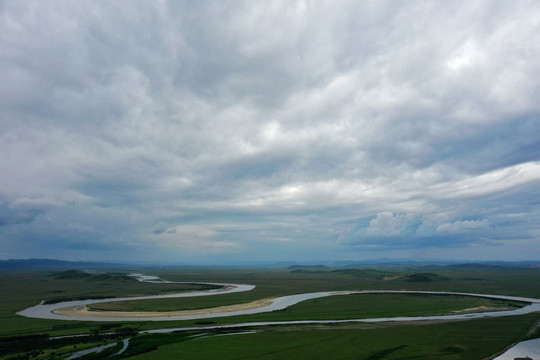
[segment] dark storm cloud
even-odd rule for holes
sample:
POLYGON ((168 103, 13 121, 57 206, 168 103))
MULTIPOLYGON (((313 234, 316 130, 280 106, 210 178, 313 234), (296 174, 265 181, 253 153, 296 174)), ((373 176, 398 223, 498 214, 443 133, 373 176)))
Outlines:
POLYGON ((35 240, 36 251, 50 252, 56 239, 56 254, 94 257, 108 249, 127 249, 117 257, 195 261, 207 259, 277 258, 288 252, 299 257, 367 258, 371 249, 400 257, 427 251, 438 257, 524 257, 540 235, 536 189, 540 180, 539 64, 540 48, 535 38, 540 29, 538 2, 477 1, 470 3, 413 2, 312 2, 308 1, 236 2, 83 2, 55 1, 51 3, 6 1, 0 9, 0 148, 0 192, 8 198, 0 204, 0 240, 9 256, 23 253, 20 240, 47 238, 47 247, 35 240))
POLYGON ((5 226, 19 224, 28 224, 32 222, 38 216, 44 213, 45 209, 37 204, 25 204, 21 201, 17 202, 12 202, 1 196, 0 197, 0 227, 5 226))

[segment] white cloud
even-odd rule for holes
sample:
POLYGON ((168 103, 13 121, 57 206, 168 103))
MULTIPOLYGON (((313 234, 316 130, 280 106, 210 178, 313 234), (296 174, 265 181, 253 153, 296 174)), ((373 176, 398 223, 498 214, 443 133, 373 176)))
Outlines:
POLYGON ((403 234, 409 230, 410 225, 412 219, 408 216, 404 215, 395 215, 391 212, 382 212, 377 214, 376 218, 371 220, 368 227, 365 230, 365 235, 370 236, 398 236, 403 234))
POLYGON ((490 227, 489 221, 486 219, 481 220, 471 220, 457 221, 450 223, 445 223, 438 226, 436 230, 439 233, 448 233, 455 234, 466 233, 472 231, 489 229, 490 227))
POLYGON ((432 188, 440 196, 447 198, 454 198, 483 196, 494 193, 502 192, 510 189, 535 183, 540 181, 540 162, 528 162, 499 169, 482 174, 473 176, 468 176, 463 179, 457 179, 450 182, 446 182, 435 184, 432 188))
POLYGON ((28 211, 18 215, 6 209, 3 229, 16 249, 18 239, 29 239, 45 232, 61 246, 71 247, 69 228, 105 229, 96 244, 112 243, 140 249, 157 238, 202 254, 206 248, 239 250, 236 244, 251 244, 261 231, 292 244, 309 244, 307 238, 317 239, 323 253, 334 246, 339 233, 385 238, 391 248, 392 237, 426 237, 447 234, 479 234, 491 238, 513 233, 505 214, 521 213, 514 231, 524 238, 537 232, 535 195, 540 179, 538 103, 540 45, 535 40, 540 29, 540 5, 536 2, 498 3, 487 1, 442 4, 344 1, 338 6, 330 2, 173 2, 93 3, 24 1, 4 3, 0 10, 0 170, 0 194, 28 211), (488 220, 487 228, 473 228, 464 218, 488 220), (228 223, 227 229, 211 225, 228 223))
POLYGON ((198 225, 177 225, 169 228, 151 243, 159 248, 164 247, 174 252, 182 251, 190 255, 195 254, 209 254, 226 252, 237 249, 240 245, 236 242, 217 238, 218 233, 204 226, 198 225))

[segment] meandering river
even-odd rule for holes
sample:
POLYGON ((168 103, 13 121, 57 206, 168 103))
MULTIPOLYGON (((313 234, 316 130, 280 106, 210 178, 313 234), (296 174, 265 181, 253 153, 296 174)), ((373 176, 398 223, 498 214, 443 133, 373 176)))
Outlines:
MULTIPOLYGON (((66 308, 81 307, 94 303, 134 300, 207 296, 247 291, 254 289, 255 285, 241 284, 203 283, 222 286, 218 289, 163 295, 73 301, 62 302, 54 304, 39 304, 16 313, 22 316, 47 319, 97 321, 163 321, 203 319, 261 313, 284 309, 288 307, 303 301, 322 297, 355 294, 415 294, 458 295, 520 301, 530 304, 518 309, 475 313, 440 315, 430 316, 367 318, 363 319, 288 321, 254 322, 219 325, 193 326, 155 329, 142 331, 139 334, 146 334, 169 333, 177 331, 250 327, 270 325, 319 324, 363 322, 386 322, 465 319, 520 315, 535 312, 540 312, 540 299, 502 295, 439 291, 375 290, 343 291, 318 292, 299 294, 279 297, 266 301, 264 306, 249 309, 188 315, 164 316, 158 312, 148 316, 130 316, 128 311, 121 316, 107 316, 105 312, 87 312, 86 316, 61 314, 56 312, 66 308)), ((517 356, 527 356, 539 354, 540 339, 535 339, 517 344, 505 353, 495 359, 500 360, 512 359, 517 356)), ((164 283, 186 283, 162 280, 158 277, 139 274, 129 274, 141 282, 164 283)), ((97 352, 117 344, 114 343, 86 350, 74 354, 68 359, 74 359, 91 352, 97 352)), ((129 339, 124 339, 123 347, 117 354, 123 353, 128 346, 129 339)))
MULTIPOLYGON (((16 313, 22 316, 34 318, 66 320, 93 321, 170 321, 204 319, 263 313, 281 310, 303 301, 318 298, 354 294, 415 294, 460 295, 527 302, 530 304, 519 309, 473 313, 424 316, 413 316, 336 320, 317 320, 245 323, 241 326, 250 326, 274 324, 295 324, 351 322, 379 322, 402 321, 442 320, 468 319, 519 315, 535 312, 540 312, 540 299, 504 295, 438 291, 383 290, 334 291, 297 294, 268 299, 263 306, 253 308, 230 311, 216 312, 211 312, 186 315, 167 315, 157 312, 139 316, 130 316, 129 312, 116 316, 111 316, 105 312, 94 311, 79 312, 75 309, 82 309, 87 305, 104 302, 116 302, 121 301, 206 296, 247 291, 252 290, 256 286, 244 284, 204 283, 223 286, 219 289, 162 295, 86 300, 80 300, 61 302, 54 304, 39 304, 16 313), (66 308, 73 309, 73 311, 61 311, 66 308)), ((169 283, 180 283, 162 280, 157 277, 138 274, 129 274, 139 281, 169 283)))

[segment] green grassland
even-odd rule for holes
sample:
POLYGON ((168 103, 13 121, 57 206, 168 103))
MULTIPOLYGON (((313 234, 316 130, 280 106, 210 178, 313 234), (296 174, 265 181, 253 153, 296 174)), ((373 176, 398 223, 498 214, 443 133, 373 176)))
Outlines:
POLYGON ((251 302, 260 299, 306 292, 361 289, 416 290, 441 290, 486 293, 540 297, 540 290, 537 285, 540 278, 540 270, 512 268, 506 269, 481 267, 460 269, 446 267, 441 269, 428 268, 428 272, 419 272, 427 269, 405 268, 316 270, 315 271, 298 269, 292 270, 268 269, 228 270, 222 271, 210 270, 185 274, 170 271, 160 275, 170 280, 185 281, 224 281, 255 284, 257 288, 248 292, 197 298, 184 298, 101 304, 92 305, 92 308, 102 310, 165 311, 205 308, 251 302))
MULTIPOLYGON (((388 289, 441 290, 489 293, 540 297, 540 270, 518 268, 464 267, 440 267, 424 268, 394 267, 377 267, 365 269, 332 269, 319 272, 306 271, 301 273, 288 269, 191 269, 187 270, 169 269, 132 269, 152 275, 158 275, 170 281, 247 283, 256 285, 255 289, 247 292, 192 298, 183 298, 173 299, 178 308, 188 309, 244 303, 260 299, 305 292, 362 289, 388 289), (410 281, 409 275, 431 273, 437 275, 433 281, 410 281)), ((106 280, 96 280, 88 278, 60 278, 53 272, 38 272, 6 271, 0 273, 0 285, 2 289, 9 289, 0 293, 0 326, 0 335, 25 335, 46 332, 53 335, 88 331, 100 323, 29 319, 14 314, 16 312, 41 301, 65 298, 103 297, 118 297, 157 294, 186 291, 186 287, 179 284, 162 284, 142 283, 130 278, 126 279, 121 276, 106 280)), ((194 324, 197 321, 183 321, 173 322, 156 322, 140 323, 140 328, 166 327, 194 324)), ((212 321, 232 322, 232 317, 212 321)))
MULTIPOLYGON (((255 315, 217 318, 200 321, 124 322, 120 323, 34 319, 17 316, 15 312, 43 301, 52 302, 73 299, 151 295, 204 289, 204 286, 189 284, 162 284, 142 283, 124 275, 129 272, 142 272, 149 275, 157 275, 170 281, 241 283, 257 285, 255 289, 247 292, 192 298, 183 298, 127 303, 114 305, 149 310, 194 309, 249 302, 255 300, 293 294, 320 291, 379 289, 439 290, 540 297, 540 269, 526 268, 474 266, 438 267, 373 266, 369 267, 330 268, 323 267, 280 269, 275 268, 197 269, 135 269, 89 274, 73 271, 58 272, 48 271, 0 271, 0 342, 12 343, 17 336, 40 335, 58 335, 107 332, 112 328, 122 334, 122 329, 134 328, 138 329, 165 328, 203 323, 229 323, 251 321, 305 319, 339 319, 446 313, 461 309, 481 306, 494 307, 518 306, 519 304, 487 299, 455 296, 417 295, 346 295, 310 300, 281 311, 255 315)), ((191 353, 199 346, 205 346, 199 358, 213 358, 207 347, 221 346, 223 351, 230 349, 230 359, 243 354, 244 358, 260 357, 251 353, 238 350, 235 343, 261 341, 267 351, 259 358, 284 358, 271 355, 273 346, 276 354, 282 354, 286 357, 301 358, 292 354, 294 346, 287 350, 285 336, 290 344, 296 344, 297 354, 310 354, 308 349, 311 339, 334 350, 337 358, 415 358, 425 358, 422 346, 429 348, 431 358, 480 358, 476 354, 493 353, 524 336, 524 332, 540 314, 505 318, 405 326, 371 329, 354 329, 355 336, 336 328, 319 331, 295 326, 293 331, 281 328, 250 335, 235 335, 178 342, 156 346, 158 350, 146 354, 159 359, 161 349, 191 353), (431 339, 433 346, 421 345, 430 337, 422 332, 430 326, 443 334, 452 330, 455 345, 441 338, 431 339), (406 345, 388 339, 406 335, 390 332, 409 328, 406 345), (361 351, 351 349, 359 346, 355 338, 370 339, 369 346, 364 344, 361 351), (471 333, 480 329, 486 340, 471 333), (485 344, 476 349, 472 343, 485 344)), ((41 354, 42 358, 55 351, 64 353, 87 346, 82 341, 77 344, 69 344, 41 354)), ((323 358, 326 351, 321 348, 310 353, 323 358)), ((152 345, 152 337, 141 336, 139 340, 152 345)), ((0 358, 10 359, 13 353, 0 353, 0 358)), ((144 345, 137 345, 138 335, 133 341, 133 350, 144 345)))
MULTIPOLYGON (((128 350, 123 355, 110 357, 114 359, 168 359, 172 358, 193 359, 330 359, 481 359, 504 350, 507 346, 525 337, 534 323, 540 319, 538 315, 531 314, 520 316, 501 318, 436 323, 428 322, 411 325, 366 324, 358 325, 341 324, 320 326, 277 326, 257 328, 255 333, 234 335, 250 329, 194 331, 168 334, 140 335, 131 338, 128 350)), ((62 359, 69 353, 93 346, 110 343, 120 338, 91 338, 80 344, 71 343, 55 344, 53 348, 43 348, 35 359, 55 358, 51 354, 60 355, 62 359)), ((120 344, 99 354, 86 355, 82 360, 102 359, 107 358, 120 350, 120 344)), ((14 359, 18 357, 12 356, 4 359, 14 359)))
POLYGON ((190 359, 290 359, 364 359, 369 360, 384 359, 481 359, 503 350, 507 344, 515 342, 527 332, 532 323, 538 316, 529 315, 516 317, 418 325, 398 326, 364 329, 325 327, 316 329, 299 327, 289 328, 275 327, 257 333, 223 336, 210 336, 191 340, 182 335, 175 339, 176 334, 164 335, 155 335, 151 338, 142 336, 133 340, 135 352, 137 341, 144 342, 145 346, 150 347, 155 343, 156 349, 146 353, 127 358, 134 360, 147 360, 173 358, 190 359))
MULTIPOLYGON (((235 317, 233 321, 243 321, 262 320, 266 321, 323 319, 343 319, 400 316, 411 316, 445 314, 467 309, 483 307, 490 308, 514 308, 524 306, 524 303, 476 297, 420 294, 350 294, 307 300, 282 310, 261 314, 235 317)), ((90 309, 128 311, 166 311, 179 310, 177 299, 161 299, 153 300, 100 303, 91 305, 90 309)))
POLYGON ((461 296, 426 295, 422 294, 356 294, 352 295, 337 296, 308 300, 279 311, 259 314, 238 316, 234 318, 233 322, 256 321, 313 320, 368 318, 446 314, 461 310, 485 306, 491 308, 504 307, 519 307, 525 305, 519 303, 461 296))
POLYGON ((81 332, 87 332, 96 325, 92 323, 25 318, 14 313, 44 301, 53 303, 70 299, 76 299, 152 295, 199 290, 206 287, 183 284, 165 284, 143 283, 132 278, 121 275, 100 274, 85 276, 80 272, 22 271, 1 271, 0 276, 0 337, 10 335, 27 335, 45 332, 52 335, 60 335, 81 332))

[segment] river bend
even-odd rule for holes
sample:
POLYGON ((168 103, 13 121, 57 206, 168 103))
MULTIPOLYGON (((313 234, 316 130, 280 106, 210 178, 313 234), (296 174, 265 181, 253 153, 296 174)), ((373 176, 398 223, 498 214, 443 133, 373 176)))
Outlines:
MULTIPOLYGON (((161 295, 102 299, 69 301, 52 304, 39 304, 16 313, 22 316, 33 318, 64 320, 93 321, 171 321, 205 319, 263 313, 281 310, 306 300, 331 296, 336 296, 354 294, 415 294, 458 295, 479 297, 526 302, 530 304, 518 309, 473 313, 423 316, 412 316, 337 320, 278 321, 274 322, 257 322, 240 324, 244 326, 249 326, 279 324, 300 324, 354 322, 379 322, 402 321, 443 320, 469 319, 521 315, 540 311, 540 299, 523 297, 489 294, 437 291, 387 290, 330 291, 299 294, 278 297, 268 300, 265 306, 248 309, 231 311, 202 313, 187 315, 163 315, 158 312, 147 316, 130 316, 128 311, 120 316, 107 316, 106 312, 86 312, 84 316, 60 314, 54 312, 62 309, 98 303, 138 300, 203 296, 233 293, 252 290, 255 285, 239 284, 204 283, 223 286, 221 289, 161 295)), ((130 274, 140 281, 168 283, 175 283, 150 276, 145 276, 141 274, 130 274)))

